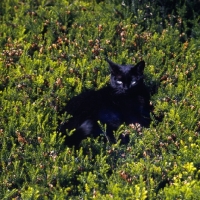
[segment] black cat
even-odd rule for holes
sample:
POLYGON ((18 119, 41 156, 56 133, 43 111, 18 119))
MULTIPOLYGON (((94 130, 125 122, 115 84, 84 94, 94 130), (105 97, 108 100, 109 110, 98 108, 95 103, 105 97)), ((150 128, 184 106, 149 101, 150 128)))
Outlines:
MULTIPOLYGON (((78 147, 80 143, 84 138, 89 137, 97 137, 103 133, 97 121, 101 121, 101 124, 106 124, 106 134, 104 131, 105 138, 111 142, 115 142, 113 131, 117 130, 122 123, 131 124, 138 123, 142 126, 148 127, 150 123, 150 105, 149 101, 150 99, 150 95, 148 89, 145 85, 143 81, 144 76, 143 73, 145 65, 144 61, 140 62, 134 66, 130 65, 120 65, 113 62, 107 59, 110 67, 111 76, 109 85, 97 91, 91 90, 84 92, 77 96, 72 98, 68 103, 64 111, 73 116, 67 122, 63 122, 60 124, 59 131, 66 135, 66 130, 70 131, 71 130, 75 129, 74 133, 70 136, 66 136, 66 144, 69 146, 74 146, 78 147)), ((121 137, 121 143, 128 143, 128 138, 121 137)))

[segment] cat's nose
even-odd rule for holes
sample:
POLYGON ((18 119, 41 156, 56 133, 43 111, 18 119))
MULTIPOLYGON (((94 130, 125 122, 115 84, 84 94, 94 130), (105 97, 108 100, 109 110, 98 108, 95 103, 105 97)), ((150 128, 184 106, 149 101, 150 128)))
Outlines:
POLYGON ((128 88, 128 86, 126 85, 124 85, 124 89, 127 90, 128 88))

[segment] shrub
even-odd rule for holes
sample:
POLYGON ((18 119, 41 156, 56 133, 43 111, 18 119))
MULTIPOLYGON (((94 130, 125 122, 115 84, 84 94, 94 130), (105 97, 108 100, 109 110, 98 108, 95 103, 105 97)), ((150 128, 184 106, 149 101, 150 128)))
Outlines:
POLYGON ((199 45, 199 18, 198 1, 177 1, 173 6, 166 1, 111 1, 107 0, 103 1, 40 1, 2 0, 0 4, 0 20, 1 24, 0 37, 0 108, 0 144, 1 148, 0 181, 0 199, 9 199, 115 199, 198 199, 200 187, 199 182, 199 162, 200 100, 199 70, 198 66, 200 62, 199 45), (71 97, 87 89, 98 89, 108 83, 109 77, 108 66, 104 60, 106 56, 119 63, 136 63, 143 58, 147 65, 145 71, 146 83, 152 91, 151 102, 154 106, 151 126, 147 129, 134 126, 128 126, 122 125, 116 134, 127 131, 131 133, 131 142, 126 146, 120 146, 119 143, 111 145, 89 138, 83 141, 80 150, 70 149, 64 145, 64 138, 57 131, 59 115, 58 111, 63 108, 71 97))

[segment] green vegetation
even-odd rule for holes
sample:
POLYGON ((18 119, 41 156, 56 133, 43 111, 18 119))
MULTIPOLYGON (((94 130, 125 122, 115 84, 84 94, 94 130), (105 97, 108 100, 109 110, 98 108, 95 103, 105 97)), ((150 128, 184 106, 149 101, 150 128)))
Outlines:
POLYGON ((0 5, 0 140, 0 199, 120 199, 199 199, 200 193, 200 93, 200 50, 199 1, 180 0, 173 4, 169 1, 143 0, 130 1, 96 0, 91 1, 53 0, 1 0, 0 5), (106 144, 100 141, 90 138, 82 142, 82 149, 74 150, 65 146, 63 137, 56 130, 59 117, 57 111, 65 106, 67 101, 73 96, 88 88, 100 88, 107 84, 109 77, 108 64, 104 61, 105 55, 117 63, 130 63, 134 64, 143 58, 147 66, 145 70, 146 83, 153 90, 157 88, 156 94, 152 94, 152 103, 154 107, 154 115, 163 119, 159 123, 152 118, 151 128, 142 128, 135 125, 127 126, 121 126, 116 136, 121 132, 130 132, 131 142, 126 146, 106 144))

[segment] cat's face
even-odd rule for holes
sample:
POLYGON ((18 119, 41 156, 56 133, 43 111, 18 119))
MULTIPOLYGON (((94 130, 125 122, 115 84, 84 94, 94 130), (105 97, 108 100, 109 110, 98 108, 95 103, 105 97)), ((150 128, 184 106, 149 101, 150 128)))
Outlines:
POLYGON ((139 86, 139 84, 143 83, 143 73, 145 65, 145 62, 143 61, 140 62, 134 66, 130 65, 121 65, 114 63, 111 61, 107 59, 107 63, 108 62, 110 66, 111 76, 110 83, 111 87, 115 90, 117 94, 122 94, 127 92, 139 86))

